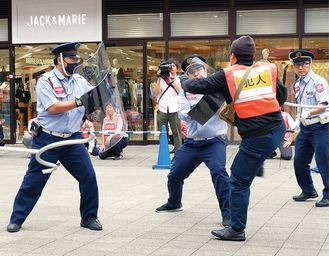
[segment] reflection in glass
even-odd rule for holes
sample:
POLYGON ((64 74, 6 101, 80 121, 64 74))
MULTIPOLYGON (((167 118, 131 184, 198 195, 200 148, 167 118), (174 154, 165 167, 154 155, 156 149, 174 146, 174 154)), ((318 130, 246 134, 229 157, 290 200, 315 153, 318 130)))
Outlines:
MULTIPOLYGON (((126 116, 128 124, 128 131, 143 131, 143 71, 143 61, 142 46, 122 46, 118 47, 108 47, 107 50, 110 61, 112 65, 112 76, 118 89, 123 106, 123 110, 126 116)), ((138 140, 142 140, 142 134, 129 134, 129 141, 138 140)))

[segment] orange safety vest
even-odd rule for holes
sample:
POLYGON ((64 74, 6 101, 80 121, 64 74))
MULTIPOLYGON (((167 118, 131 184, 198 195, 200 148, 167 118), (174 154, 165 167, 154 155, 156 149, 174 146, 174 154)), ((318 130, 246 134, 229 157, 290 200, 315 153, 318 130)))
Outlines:
MULTIPOLYGON (((236 113, 239 118, 248 118, 262 115, 274 112, 280 109, 278 101, 276 99, 277 68, 275 64, 269 63, 258 62, 253 65, 247 80, 234 104, 234 106, 236 113)), ((232 98, 233 99, 240 82, 241 81, 245 71, 249 67, 237 64, 229 68, 224 69, 229 91, 232 98)))
POLYGON ((82 132, 82 138, 89 138, 89 134, 88 134, 93 125, 90 121, 86 120, 83 125, 84 126, 80 127, 80 132, 82 132))
POLYGON ((104 131, 116 131, 118 122, 119 116, 117 113, 113 118, 111 117, 105 117, 104 120, 104 131))

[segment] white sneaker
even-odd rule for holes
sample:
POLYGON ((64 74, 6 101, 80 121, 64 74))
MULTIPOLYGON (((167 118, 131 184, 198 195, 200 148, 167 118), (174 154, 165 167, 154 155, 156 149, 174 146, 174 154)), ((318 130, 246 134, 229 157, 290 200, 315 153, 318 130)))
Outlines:
POLYGON ((123 158, 123 154, 121 151, 120 156, 113 157, 113 160, 121 160, 123 158))

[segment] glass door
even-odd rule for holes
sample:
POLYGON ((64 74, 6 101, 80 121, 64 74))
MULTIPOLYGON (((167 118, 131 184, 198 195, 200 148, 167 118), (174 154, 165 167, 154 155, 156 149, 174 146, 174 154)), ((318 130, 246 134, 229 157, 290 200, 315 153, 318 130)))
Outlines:
POLYGON ((112 75, 118 89, 128 123, 129 139, 129 144, 146 144, 147 140, 147 135, 142 132, 147 129, 146 124, 144 127, 144 121, 147 117, 147 104, 145 101, 146 87, 145 89, 146 80, 144 72, 144 50, 145 48, 143 44, 136 44, 138 45, 126 46, 113 46, 107 47, 107 52, 111 63, 112 71, 112 75))

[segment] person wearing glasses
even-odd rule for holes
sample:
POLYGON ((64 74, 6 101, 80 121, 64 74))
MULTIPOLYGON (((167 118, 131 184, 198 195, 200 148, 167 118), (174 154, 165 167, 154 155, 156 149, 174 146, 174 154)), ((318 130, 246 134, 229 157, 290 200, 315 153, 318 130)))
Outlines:
POLYGON ((297 117, 300 124, 300 130, 295 142, 295 149, 294 166, 297 182, 302 191, 300 195, 293 196, 293 200, 298 201, 305 201, 308 199, 318 198, 318 194, 314 186, 310 170, 310 164, 314 155, 317 165, 320 174, 324 185, 323 191, 323 198, 319 201, 315 203, 315 207, 329 207, 329 109, 322 107, 328 106, 329 96, 328 83, 324 78, 314 73, 312 69, 312 61, 315 55, 311 52, 303 50, 298 50, 289 54, 289 58, 292 60, 295 72, 299 77, 293 87, 295 94, 295 100, 298 104, 305 105, 318 106, 323 108, 316 108, 300 107, 297 111, 297 117))
MULTIPOLYGON (((231 215, 229 207, 229 176, 225 169, 226 159, 227 133, 227 125, 216 113, 203 125, 192 119, 187 113, 203 98, 203 94, 192 94, 181 90, 178 97, 178 114, 181 120, 186 121, 186 128, 187 132, 185 140, 181 147, 177 150, 173 159, 172 166, 168 178, 167 184, 169 195, 167 203, 156 209, 156 212, 170 212, 182 210, 182 197, 184 180, 190 176, 198 166, 202 163, 206 164, 210 171, 211 176, 222 217, 222 226, 229 226, 231 215)), ((182 64, 182 69, 185 73, 187 77, 191 79, 205 77, 207 76, 206 61, 202 56, 192 56, 185 58, 182 64)))
MULTIPOLYGON (((72 73, 80 61, 77 51, 81 43, 76 42, 61 44, 53 49, 55 67, 50 71, 42 75, 38 80, 36 88, 37 100, 37 122, 31 122, 31 130, 34 134, 33 141, 33 149, 39 149, 52 143, 75 139, 81 139, 80 125, 85 109, 80 98, 84 94, 93 88, 88 83, 82 76, 72 73)), ((96 176, 91 160, 83 144, 71 144, 48 150, 42 154, 42 160, 56 164, 58 160, 79 183, 81 227, 93 230, 102 230, 102 226, 97 218, 99 205, 99 201, 98 188, 96 176)), ((13 210, 7 229, 8 232, 18 232, 40 197, 44 187, 51 175, 42 172, 46 167, 37 161, 35 155, 32 155, 27 171, 14 201, 13 210)))

